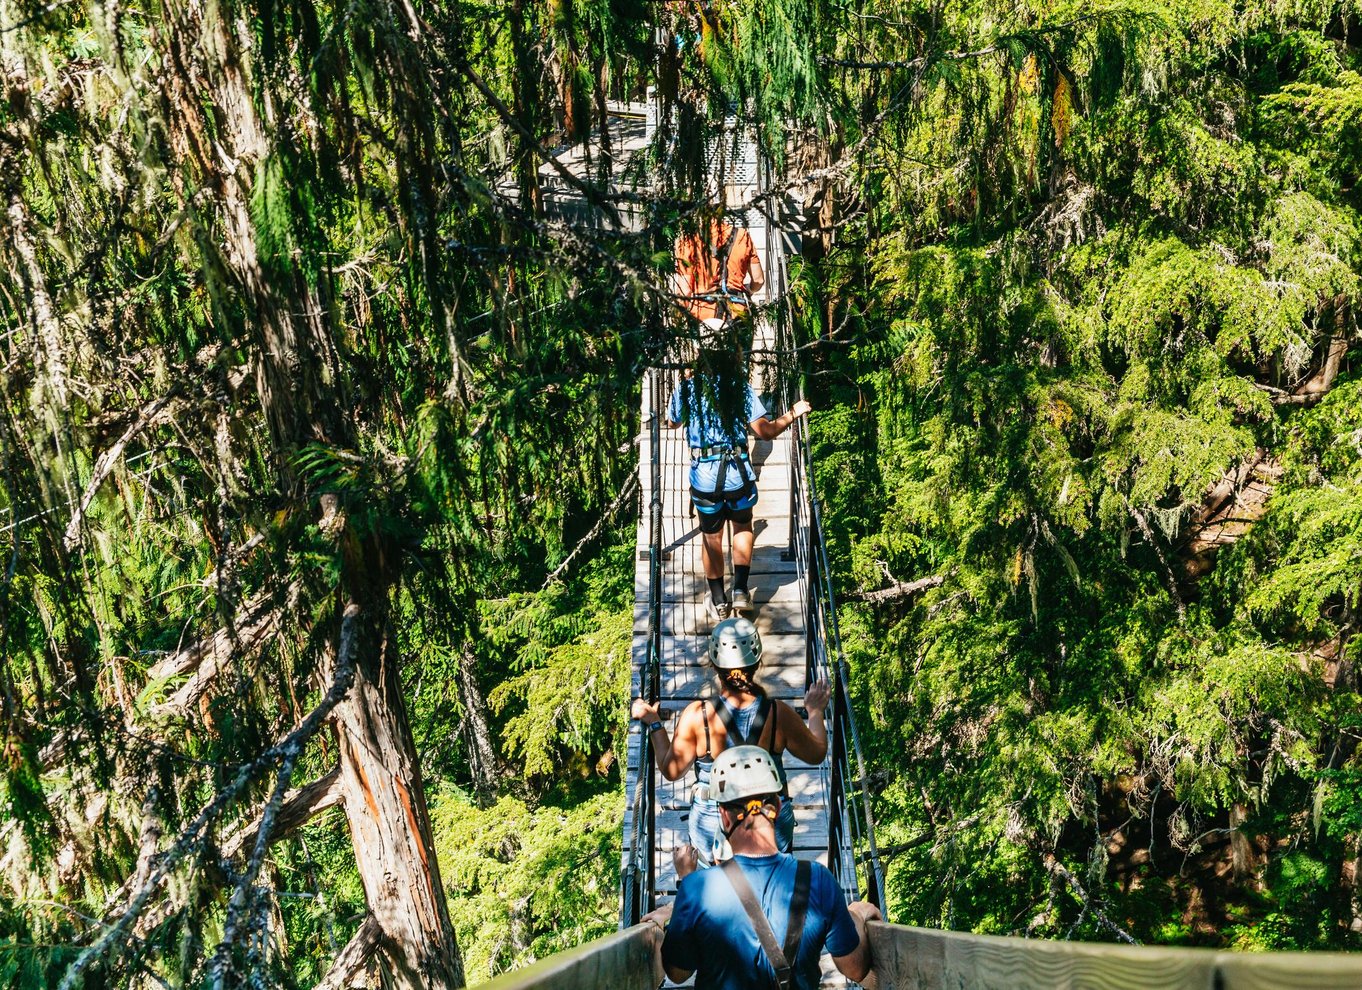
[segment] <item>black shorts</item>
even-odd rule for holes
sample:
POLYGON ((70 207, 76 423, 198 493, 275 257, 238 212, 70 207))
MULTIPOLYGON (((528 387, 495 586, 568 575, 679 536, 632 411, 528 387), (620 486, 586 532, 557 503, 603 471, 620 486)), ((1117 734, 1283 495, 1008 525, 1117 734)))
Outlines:
POLYGON ((731 493, 735 497, 725 499, 716 497, 716 493, 707 493, 701 492, 692 487, 690 494, 696 513, 700 530, 703 534, 710 535, 721 531, 726 521, 750 525, 753 519, 753 510, 757 497, 756 485, 752 484, 749 491, 741 490, 731 493))

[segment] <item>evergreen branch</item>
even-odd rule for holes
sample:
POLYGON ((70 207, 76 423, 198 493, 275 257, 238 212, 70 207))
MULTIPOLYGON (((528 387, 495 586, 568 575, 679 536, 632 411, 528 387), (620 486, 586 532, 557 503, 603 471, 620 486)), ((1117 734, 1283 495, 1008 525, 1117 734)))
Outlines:
POLYGON ((903 842, 886 846, 882 845, 878 847, 879 856, 883 861, 932 842, 934 851, 943 842, 954 839, 957 835, 970 829, 983 818, 984 812, 980 811, 958 822, 952 823, 943 837, 934 829, 927 829, 912 836, 903 842))
POLYGON ((598 188, 577 177, 553 155, 548 154, 530 131, 493 91, 466 59, 455 60, 455 67, 484 97, 503 121, 516 132, 530 149, 551 167, 570 186, 582 194, 592 204, 606 211, 612 223, 623 226, 617 208, 604 197, 598 188))
POLYGON ((1180 624, 1186 621, 1186 608, 1178 588, 1177 580, 1162 546, 1142 510, 1135 506, 1126 499, 1127 508, 1158 558, 1163 570, 1166 585, 1175 607, 1180 624))
MULTIPOLYGON (((920 56, 909 60, 863 60, 820 57, 818 61, 820 65, 831 67, 876 70, 899 69, 920 69, 935 62, 947 62, 966 61, 1008 51, 1011 43, 1020 42, 1034 42, 1049 34, 1068 34, 1084 24, 1103 19, 1106 13, 1092 13, 1054 24, 1041 26, 1037 28, 1012 32, 998 36, 993 44, 979 49, 920 56)), ((1133 19, 1154 19, 1148 15, 1134 14, 1133 19)), ((1122 12, 1118 12, 1112 19, 1123 20, 1122 12)))
POLYGON ((871 61, 840 59, 825 57, 819 59, 819 64, 830 67, 875 70, 898 69, 919 69, 935 61, 962 61, 982 57, 1005 50, 996 44, 985 48, 973 51, 949 53, 937 56, 922 56, 909 60, 893 60, 871 61))
POLYGON ((14 32, 36 22, 59 8, 70 4, 74 0, 55 0, 53 2, 40 6, 30 15, 8 25, 0 26, 0 34, 6 34, 14 32))
MULTIPOLYGON (((302 749, 348 692, 355 675, 354 659, 357 621, 360 614, 358 604, 347 605, 341 627, 336 673, 326 695, 295 730, 240 769, 235 779, 198 813, 172 847, 150 859, 146 878, 123 911, 99 941, 83 950, 67 969, 57 990, 75 990, 85 971, 128 938, 130 929, 141 915, 150 899, 182 862, 200 847, 210 826, 245 789, 272 766, 283 761, 290 772, 302 749)), ((270 801, 274 811, 263 818, 257 838, 257 851, 266 838, 283 797, 283 791, 277 785, 270 801)), ((285 773, 281 771, 280 782, 285 782, 285 773)))

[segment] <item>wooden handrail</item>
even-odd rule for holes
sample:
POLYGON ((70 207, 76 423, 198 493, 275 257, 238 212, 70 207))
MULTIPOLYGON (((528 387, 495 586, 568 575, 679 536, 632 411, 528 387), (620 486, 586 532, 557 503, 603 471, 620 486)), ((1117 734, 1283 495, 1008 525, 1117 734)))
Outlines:
POLYGON ((1205 990, 1362 990, 1362 954, 1289 952, 1275 953, 1234 953, 1205 949, 1120 945, 990 936, 871 923, 869 927, 876 976, 865 984, 883 990, 942 990, 965 987, 975 990, 1205 990))
POLYGON ((659 930, 651 923, 644 923, 552 955, 527 967, 501 976, 482 986, 484 990, 600 990, 605 987, 620 990, 655 990, 658 984, 655 974, 653 940, 659 930))
MULTIPOLYGON (((1189 990, 1362 990, 1362 954, 1318 952, 1240 953, 1204 949, 1121 945, 991 936, 872 923, 868 926, 873 952, 873 974, 863 985, 874 990, 1189 990)), ((564 951, 482 985, 489 990, 655 990, 654 947, 657 929, 647 922, 564 951)))

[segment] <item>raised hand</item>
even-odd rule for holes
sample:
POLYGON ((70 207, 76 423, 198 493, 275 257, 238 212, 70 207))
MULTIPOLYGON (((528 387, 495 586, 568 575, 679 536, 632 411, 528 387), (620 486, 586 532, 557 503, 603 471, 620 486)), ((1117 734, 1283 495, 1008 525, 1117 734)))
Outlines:
POLYGON ((645 722, 661 721, 659 712, 660 705, 649 704, 641 699, 635 699, 632 704, 631 713, 632 718, 645 722))
POLYGON ((698 866, 698 851, 691 845, 687 843, 675 848, 673 856, 674 864, 678 881, 695 871, 698 866))
POLYGON ((827 680, 820 680, 811 685, 805 694, 804 707, 811 712, 815 711, 822 712, 827 706, 830 696, 830 688, 827 680))

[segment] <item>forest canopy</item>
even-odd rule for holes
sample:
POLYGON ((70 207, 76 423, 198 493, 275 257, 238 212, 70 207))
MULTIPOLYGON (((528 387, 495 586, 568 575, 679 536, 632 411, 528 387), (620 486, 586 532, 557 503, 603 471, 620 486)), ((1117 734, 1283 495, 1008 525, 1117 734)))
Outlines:
POLYGON ((1362 773, 1357 631, 1362 600, 1362 200, 1362 30, 1354 3, 720 0, 705 4, 508 0, 30 3, 0 3, 0 182, 0 754, 0 984, 11 986, 343 986, 382 974, 393 986, 460 987, 615 929, 632 627, 639 380, 682 326, 668 287, 673 239, 711 214, 704 140, 732 113, 755 126, 773 174, 772 211, 801 243, 775 317, 787 322, 810 401, 817 476, 895 922, 1006 934, 1264 949, 1362 949, 1362 773), (611 151, 608 109, 651 101, 664 125, 628 168, 611 151), (559 151, 587 146, 584 169, 556 168, 559 151))

